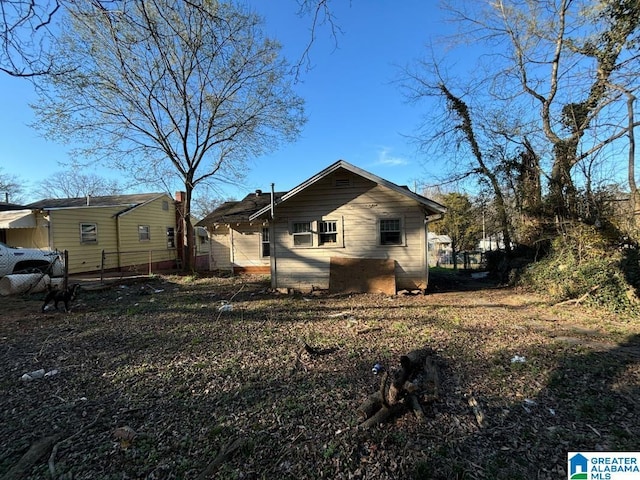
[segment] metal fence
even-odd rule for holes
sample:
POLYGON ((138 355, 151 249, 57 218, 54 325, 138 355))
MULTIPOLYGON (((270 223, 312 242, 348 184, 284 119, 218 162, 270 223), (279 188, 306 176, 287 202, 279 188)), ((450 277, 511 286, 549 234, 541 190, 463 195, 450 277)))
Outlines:
POLYGON ((163 249, 161 250, 114 251, 110 252, 102 250, 101 259, 101 281, 103 280, 105 272, 119 272, 123 276, 134 274, 146 274, 151 275, 156 271, 166 270, 176 267, 176 249, 163 249))
MULTIPOLYGON (((480 251, 466 251, 456 253, 456 265, 458 268, 469 269, 482 269, 486 266, 484 253, 480 251)), ((452 252, 448 251, 443 251, 437 253, 437 266, 448 268, 453 268, 454 264, 454 260, 452 252)))

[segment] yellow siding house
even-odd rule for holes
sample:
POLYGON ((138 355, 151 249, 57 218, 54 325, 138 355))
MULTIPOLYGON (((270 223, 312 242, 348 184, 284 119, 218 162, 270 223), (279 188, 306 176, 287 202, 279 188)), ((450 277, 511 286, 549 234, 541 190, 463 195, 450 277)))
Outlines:
MULTIPOLYGON (((19 234, 22 238, 18 246, 28 246, 69 252, 69 274, 102 270, 117 270, 128 269, 145 271, 150 266, 154 269, 174 268, 176 259, 177 227, 176 206, 175 201, 165 193, 140 194, 42 200, 25 206, 36 215, 38 226, 31 232, 24 231, 19 234), (31 239, 30 246, 24 243, 31 239)), ((9 231, 7 239, 13 234, 9 231)))

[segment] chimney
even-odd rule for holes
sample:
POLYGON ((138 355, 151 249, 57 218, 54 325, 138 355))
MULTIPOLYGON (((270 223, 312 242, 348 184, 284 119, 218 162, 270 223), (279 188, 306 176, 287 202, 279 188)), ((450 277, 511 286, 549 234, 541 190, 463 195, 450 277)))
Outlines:
POLYGON ((176 192, 175 193, 175 198, 177 202, 185 202, 186 192, 182 191, 178 191, 176 192))

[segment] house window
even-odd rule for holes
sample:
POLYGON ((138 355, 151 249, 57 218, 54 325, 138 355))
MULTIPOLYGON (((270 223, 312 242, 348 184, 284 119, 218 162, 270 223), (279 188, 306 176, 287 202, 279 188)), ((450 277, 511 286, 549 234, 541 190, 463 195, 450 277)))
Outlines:
POLYGON ((169 204, 167 200, 163 200, 162 203, 162 210, 164 211, 168 211, 169 209, 169 204))
POLYGON ((293 242, 294 246, 300 247, 307 246, 312 246, 312 239, 311 222, 294 222, 292 230, 293 232, 293 242))
POLYGON ((97 224, 93 223, 80 223, 80 243, 97 243, 97 224))
POLYGON ((267 227, 263 227, 262 229, 261 244, 261 251, 262 257, 269 257, 270 255, 270 243, 269 228, 267 227))
POLYGON ((170 249, 175 248, 175 229, 172 227, 167 227, 166 231, 167 241, 167 248, 170 249))
POLYGON ((149 241, 150 239, 150 227, 147 225, 139 225, 138 228, 139 241, 149 241))
POLYGON ((400 245, 403 243, 402 240, 401 219, 382 219, 379 221, 380 241, 380 245, 400 245))
POLYGON ((337 221, 322 221, 318 223, 319 237, 319 245, 332 244, 337 244, 337 221))

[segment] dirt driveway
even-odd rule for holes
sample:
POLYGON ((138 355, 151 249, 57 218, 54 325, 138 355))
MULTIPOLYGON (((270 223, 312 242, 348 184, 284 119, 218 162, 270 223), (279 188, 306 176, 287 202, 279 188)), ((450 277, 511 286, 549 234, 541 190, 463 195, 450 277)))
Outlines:
POLYGON ((221 279, 170 276, 141 280, 133 284, 83 292, 70 313, 40 312, 41 298, 0 298, 0 478, 115 479, 276 478, 566 479, 567 451, 594 450, 638 451, 640 432, 640 334, 637 321, 575 306, 549 306, 542 298, 522 291, 448 282, 427 295, 284 296, 271 293, 262 279, 221 279), (375 362, 393 370, 401 354, 426 346, 436 351, 441 385, 439 398, 425 406, 427 418, 421 423, 407 410, 385 424, 363 432, 355 409, 377 387, 381 377, 370 372, 375 362), (306 344, 332 353, 314 356, 299 347, 306 344), (48 376, 24 381, 23 375, 40 369, 48 376))

